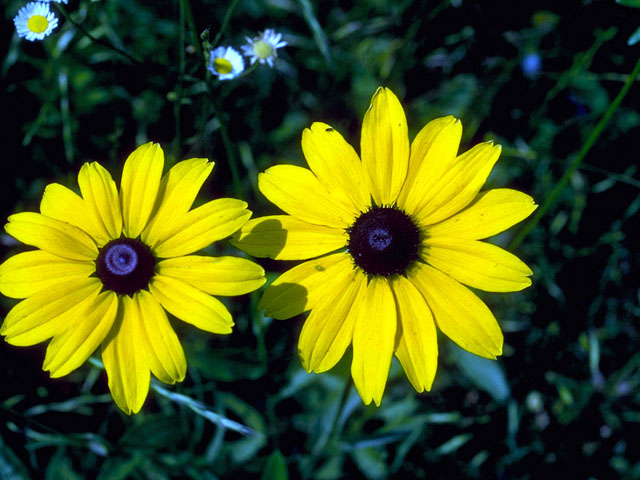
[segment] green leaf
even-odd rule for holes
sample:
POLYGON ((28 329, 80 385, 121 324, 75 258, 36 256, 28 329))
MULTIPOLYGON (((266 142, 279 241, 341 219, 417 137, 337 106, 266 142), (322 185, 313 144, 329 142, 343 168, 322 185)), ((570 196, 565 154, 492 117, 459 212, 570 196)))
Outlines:
POLYGON ((266 430, 266 423, 260 412, 247 403, 240 399, 234 395, 227 393, 222 393, 219 397, 223 405, 234 414, 241 418, 243 423, 249 426, 256 434, 247 438, 244 438, 235 442, 228 442, 227 445, 232 461, 236 464, 243 464, 253 459, 259 450, 265 446, 266 442, 266 438, 264 434, 266 430))
POLYGON ((639 26, 629 38, 627 41, 627 45, 631 46, 639 42, 640 40, 640 28, 639 26))
POLYGON ((150 415, 143 417, 126 431, 122 437, 120 442, 124 449, 134 448, 147 449, 166 449, 175 446, 176 438, 176 434, 182 432, 181 425, 178 417, 174 415, 150 415))
POLYGON ((262 480, 288 480, 288 472, 285 458, 280 451, 276 450, 268 457, 261 479, 262 480))
POLYGON ((83 476, 73 470, 67 450, 63 448, 59 448, 48 463, 45 476, 45 480, 82 480, 83 476))
POLYGON ((204 377, 209 380, 230 382, 243 379, 254 380, 261 377, 265 372, 265 368, 252 353, 244 349, 211 350, 203 346, 202 349, 196 348, 189 350, 189 361, 192 368, 197 368, 204 377))
POLYGON ((617 3, 621 5, 636 8, 640 8, 640 0, 616 0, 616 4, 617 3))
POLYGON ((98 480, 124 480, 131 477, 134 470, 144 461, 144 454, 139 451, 135 451, 132 457, 124 458, 117 456, 111 456, 105 461, 99 473, 98 480))
POLYGON ((436 449, 436 453, 440 455, 447 455, 454 452, 460 448, 469 441, 472 437, 472 435, 467 433, 456 436, 447 441, 436 449))
POLYGON ((478 388, 487 392, 498 402, 504 403, 510 395, 510 391, 503 368, 499 361, 487 359, 471 354, 451 342, 451 352, 452 352, 457 364, 467 378, 473 382, 478 388))
POLYGON ((351 453, 352 457, 359 468, 366 478, 386 478, 387 473, 387 467, 379 449, 375 448, 364 448, 355 450, 351 453))
POLYGON ((3 480, 26 480, 30 478, 29 474, 25 466, 9 447, 4 444, 0 436, 0 478, 3 480))

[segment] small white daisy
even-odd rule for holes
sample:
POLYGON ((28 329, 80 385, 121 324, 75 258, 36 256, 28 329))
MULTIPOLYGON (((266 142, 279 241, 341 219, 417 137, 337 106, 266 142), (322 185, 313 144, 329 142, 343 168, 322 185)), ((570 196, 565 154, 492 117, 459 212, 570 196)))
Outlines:
POLYGON ((58 19, 50 9, 48 3, 36 2, 30 2, 20 9, 18 13, 14 18, 14 22, 18 36, 23 37, 30 41, 41 40, 52 33, 52 32, 58 25, 58 19))
POLYGON ((207 68, 212 74, 217 76, 221 80, 228 80, 237 77, 244 69, 244 61, 241 55, 236 50, 231 47, 218 47, 210 52, 210 63, 207 68))
POLYGON ((282 33, 277 33, 272 29, 267 29, 257 37, 251 39, 247 37, 248 44, 241 47, 245 56, 250 57, 250 62, 252 65, 257 61, 262 64, 266 63, 271 67, 273 67, 274 59, 277 58, 277 49, 287 45, 287 41, 281 41, 282 37, 282 33))

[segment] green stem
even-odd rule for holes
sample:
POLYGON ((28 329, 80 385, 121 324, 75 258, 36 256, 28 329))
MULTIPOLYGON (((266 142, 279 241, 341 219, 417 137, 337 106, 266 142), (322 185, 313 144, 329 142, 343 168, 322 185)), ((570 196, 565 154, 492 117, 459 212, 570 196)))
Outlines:
POLYGON ((69 164, 73 164, 74 156, 74 151, 72 125, 70 109, 68 81, 68 76, 65 68, 63 68, 58 75, 58 82, 60 97, 60 109, 62 125, 62 135, 66 159, 69 164))
POLYGON ((617 30, 614 26, 604 31, 597 29, 595 33, 596 38, 592 46, 586 51, 575 55, 572 66, 560 76, 555 86, 549 90, 540 106, 531 114, 530 118, 529 125, 534 126, 538 125, 541 117, 546 109, 549 102, 568 86, 572 79, 584 73, 589 67, 595 54, 605 43, 613 38, 617 30))
POLYGON ((339 434, 339 422, 347 403, 351 389, 354 385, 352 376, 348 373, 345 383, 344 388, 341 395, 339 406, 336 412, 331 429, 330 438, 335 440, 339 434))
POLYGON ((85 36, 95 43, 115 52, 128 59, 132 64, 143 64, 142 60, 138 59, 128 52, 99 38, 94 36, 80 24, 73 20, 66 10, 58 5, 54 5, 58 12, 64 17, 66 21, 72 24, 76 28, 85 36))
POLYGON ((331 54, 326 34, 322 28, 313 11, 313 6, 309 0, 299 0, 302 10, 303 16, 311 31, 315 42, 319 50, 323 56, 327 65, 330 65, 332 61, 331 54))
POLYGON ((204 58, 202 47, 200 40, 199 35, 196 29, 195 21, 193 16, 193 12, 189 2, 187 1, 184 6, 185 6, 186 19, 189 31, 191 35, 191 42, 193 46, 197 52, 198 58, 204 58))
POLYGON ((556 202, 561 192, 566 186, 574 172, 579 168, 587 154, 598 139, 629 90, 640 72, 640 58, 636 64, 632 72, 627 78, 623 86, 598 123, 593 129, 583 146, 553 190, 547 197, 542 205, 531 219, 512 241, 509 245, 510 249, 517 248, 529 232, 538 225, 541 219, 551 208, 556 202))
POLYGON ((220 133, 227 158, 227 162, 230 168, 232 176, 232 180, 234 188, 234 195, 238 198, 242 198, 243 193, 238 166, 232 143, 229 136, 225 121, 222 117, 214 99, 211 98, 211 105, 214 112, 214 116, 218 119, 220 133))
POLYGON ((233 12, 239 1, 240 0, 232 0, 232 1, 227 10, 223 19, 221 26, 212 43, 212 46, 215 47, 218 43, 222 37, 227 27, 233 12))
POLYGON ((173 156, 176 161, 179 156, 181 141, 181 109, 183 93, 182 83, 185 73, 186 66, 185 57, 185 39, 186 17, 185 12, 187 8, 185 5, 186 0, 179 1, 179 27, 178 48, 179 70, 177 83, 174 89, 174 111, 175 133, 173 145, 173 156))

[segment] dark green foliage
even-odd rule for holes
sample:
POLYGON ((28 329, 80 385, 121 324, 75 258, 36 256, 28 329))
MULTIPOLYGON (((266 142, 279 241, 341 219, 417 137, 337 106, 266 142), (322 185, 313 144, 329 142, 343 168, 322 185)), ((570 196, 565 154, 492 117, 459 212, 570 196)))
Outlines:
MULTIPOLYGON (((504 355, 494 363, 466 354, 441 335, 439 369, 432 392, 416 395, 395 360, 381 407, 364 406, 349 381, 350 352, 330 373, 306 375, 296 355, 296 345, 303 317, 280 322, 265 318, 255 309, 260 292, 226 300, 237 325, 230 336, 213 336, 174 322, 190 364, 184 384, 153 388, 140 415, 124 416, 110 400, 104 373, 92 363, 62 379, 52 380, 41 369, 45 345, 20 349, 1 342, 0 479, 49 478, 149 479, 296 478, 535 479, 561 472, 569 479, 640 478, 640 327, 640 182, 638 158, 640 87, 634 84, 601 135, 535 228, 512 250, 534 269, 533 286, 515 294, 482 294, 506 333, 504 355)), ((247 201, 255 215, 276 213, 256 188, 257 173, 276 163, 304 164, 300 144, 301 130, 318 120, 334 126, 359 150, 359 128, 372 94, 380 84, 390 87, 404 104, 412 138, 427 121, 449 113, 461 118, 464 128, 462 151, 483 140, 494 139, 504 151, 486 187, 513 187, 529 193, 543 206, 621 89, 638 58, 637 42, 640 10, 635 0, 546 2, 364 0, 351 2, 295 0, 187 1, 71 0, 68 5, 54 4, 62 25, 41 43, 14 38, 11 20, 24 1, 5 0, 2 53, 2 107, 4 136, 2 218, 15 211, 36 210, 45 184, 55 181, 75 188, 75 175, 84 161, 98 160, 118 177, 125 159, 135 146, 151 139, 163 145, 169 163, 196 156, 216 161, 214 173, 203 189, 202 198, 236 196, 247 201), (220 83, 206 72, 201 36, 237 47, 266 27, 282 32, 287 42, 273 70, 262 64, 238 79, 220 83)), ((271 279, 290 264, 261 260, 271 279)), ((505 246, 513 241, 522 225, 491 240, 505 246)), ((214 254, 239 254, 222 242, 209 249, 214 254)), ((2 259, 19 248, 3 235, 2 259)), ((2 299, 5 314, 15 302, 2 299)))

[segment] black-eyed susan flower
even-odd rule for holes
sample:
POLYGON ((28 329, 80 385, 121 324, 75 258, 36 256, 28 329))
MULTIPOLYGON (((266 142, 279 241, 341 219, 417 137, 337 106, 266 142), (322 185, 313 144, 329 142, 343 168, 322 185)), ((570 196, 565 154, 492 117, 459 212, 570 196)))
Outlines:
POLYGON ((191 210, 197 194, 214 166, 204 158, 195 158, 179 162, 163 176, 164 155, 160 145, 148 143, 134 150, 125 163, 119 193, 110 174, 98 163, 84 163, 77 177, 81 195, 57 183, 46 186, 39 212, 24 212, 10 216, 5 227, 7 233, 23 243, 38 248, 9 257, 0 267, 0 293, 22 300, 9 311, 0 330, 8 343, 19 346, 33 345, 50 339, 43 367, 53 377, 64 376, 80 366, 101 345, 101 353, 111 392, 116 404, 127 413, 138 413, 147 395, 151 373, 163 382, 171 384, 184 380, 187 363, 181 344, 169 321, 165 310, 179 319, 207 332, 230 334, 233 322, 230 312, 215 296, 240 295, 254 290, 264 283, 264 269, 249 260, 229 256, 213 257, 192 254, 215 242, 229 236, 239 229, 252 215, 245 202, 230 198, 216 199, 191 210))
POLYGON ((255 38, 246 38, 248 43, 241 48, 245 56, 250 57, 250 64, 252 65, 257 62, 262 64, 266 63, 273 68, 274 61, 277 57, 277 49, 286 46, 287 42, 282 40, 282 33, 276 33, 274 29, 267 29, 255 38))
POLYGON ((235 78, 243 72, 245 67, 243 58, 236 50, 231 47, 223 47, 221 46, 211 51, 208 69, 212 74, 216 76, 221 80, 227 80, 235 78))
POLYGON ((18 36, 30 41, 42 40, 47 36, 51 34, 54 29, 58 26, 58 19, 50 9, 48 3, 38 2, 30 2, 20 9, 18 13, 14 18, 14 23, 18 36))
POLYGON ((450 116, 433 120, 422 129, 410 145, 405 114, 396 96, 386 88, 377 89, 363 122, 361 138, 361 158, 334 128, 318 122, 302 133, 302 149, 310 169, 285 164, 269 168, 259 176, 259 188, 266 197, 288 214, 255 218, 243 226, 231 243, 255 256, 286 260, 312 259, 285 272, 268 286, 259 304, 271 318, 284 319, 311 310, 301 332, 298 347, 303 366, 309 372, 323 372, 333 367, 351 344, 353 352, 351 371, 356 387, 365 404, 381 402, 393 354, 397 357, 413 387, 419 392, 431 389, 437 366, 436 326, 457 344, 475 354, 492 359, 501 354, 503 343, 502 331, 488 307, 467 286, 493 292, 518 291, 530 285, 531 270, 515 256, 497 246, 481 241, 506 229, 527 217, 537 207, 529 195, 510 189, 495 189, 479 192, 500 154, 500 147, 488 141, 458 155, 462 129, 460 121, 450 116))

